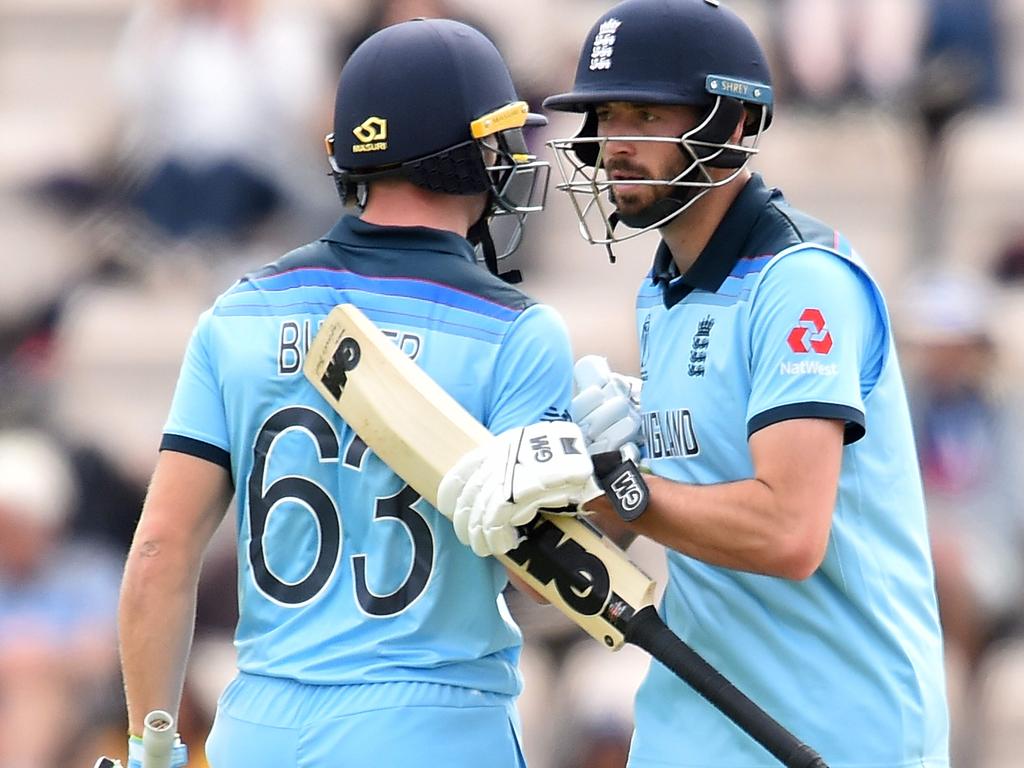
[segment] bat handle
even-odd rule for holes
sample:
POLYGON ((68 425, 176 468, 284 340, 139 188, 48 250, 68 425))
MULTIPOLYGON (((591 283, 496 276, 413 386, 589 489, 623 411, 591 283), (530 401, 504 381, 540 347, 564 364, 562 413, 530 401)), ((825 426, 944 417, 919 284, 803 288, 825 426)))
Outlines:
POLYGON ((743 693, 665 625, 653 606, 645 606, 628 623, 624 633, 626 641, 646 650, 653 657, 671 670, 788 768, 829 768, 822 757, 779 723, 743 693))
POLYGON ((144 752, 144 768, 170 768, 176 735, 174 718, 169 712, 161 710, 153 710, 146 715, 144 722, 143 744, 144 752))

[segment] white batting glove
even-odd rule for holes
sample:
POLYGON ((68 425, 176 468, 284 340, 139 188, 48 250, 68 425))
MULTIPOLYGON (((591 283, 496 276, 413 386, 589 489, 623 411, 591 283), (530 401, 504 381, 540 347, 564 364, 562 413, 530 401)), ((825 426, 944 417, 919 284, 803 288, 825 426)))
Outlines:
POLYGON ((639 400, 642 383, 639 379, 611 372, 605 358, 589 354, 579 359, 574 368, 574 381, 577 394, 571 401, 570 412, 573 419, 580 427, 590 455, 617 450, 624 447, 640 455, 639 447, 643 442, 639 400))
POLYGON ((438 509, 453 522, 458 539, 480 556, 502 554, 516 547, 521 538, 517 528, 533 519, 539 509, 577 506, 601 492, 592 480, 593 464, 583 446, 583 435, 573 422, 540 422, 526 427, 509 430, 464 456, 443 478, 438 491, 438 509))

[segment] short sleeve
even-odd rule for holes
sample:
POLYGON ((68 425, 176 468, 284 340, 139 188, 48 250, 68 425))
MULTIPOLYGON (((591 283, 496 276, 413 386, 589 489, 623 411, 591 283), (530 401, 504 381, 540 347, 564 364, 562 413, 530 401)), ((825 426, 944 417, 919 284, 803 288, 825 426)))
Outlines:
POLYGON ((212 313, 208 312, 202 315, 190 339, 181 368, 160 448, 190 454, 223 466, 230 471, 230 443, 225 408, 215 372, 215 365, 209 348, 208 339, 212 313))
POLYGON ((538 303, 524 311, 512 325, 504 341, 496 363, 486 426, 495 434, 517 426, 522 426, 542 420, 568 420, 568 409, 572 391, 572 352, 567 330, 561 317, 550 307, 538 303))
POLYGON ((747 414, 748 435, 777 422, 797 418, 820 418, 841 420, 846 424, 845 443, 853 443, 865 434, 864 398, 878 377, 888 342, 887 326, 877 304, 879 298, 870 279, 855 265, 827 251, 810 248, 785 256, 770 266, 757 289, 750 310, 750 355, 751 391, 747 414))

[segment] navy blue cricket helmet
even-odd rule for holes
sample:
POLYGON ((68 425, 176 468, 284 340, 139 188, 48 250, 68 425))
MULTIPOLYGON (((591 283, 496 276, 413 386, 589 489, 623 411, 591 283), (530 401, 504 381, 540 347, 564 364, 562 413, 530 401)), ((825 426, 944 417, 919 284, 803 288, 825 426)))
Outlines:
POLYGON ((389 26, 375 33, 355 49, 342 69, 337 90, 333 132, 326 137, 328 157, 343 200, 364 199, 366 182, 385 177, 401 177, 425 189, 458 196, 490 192, 485 218, 509 213, 520 217, 543 208, 549 165, 528 152, 522 128, 547 123, 543 116, 529 113, 527 104, 518 98, 508 67, 492 42, 474 27, 448 19, 417 19, 389 26))
POLYGON ((581 232, 590 242, 608 245, 666 224, 711 188, 724 185, 737 176, 756 149, 761 134, 772 121, 773 95, 768 64, 760 44, 742 18, 716 0, 624 0, 601 16, 590 30, 581 50, 572 91, 547 97, 543 106, 553 110, 584 113, 584 124, 576 137, 548 142, 557 156, 564 183, 557 188, 570 194, 581 221, 581 232), (702 117, 697 126, 683 135, 657 138, 678 144, 687 168, 672 179, 634 181, 638 184, 661 184, 673 187, 671 194, 642 215, 620 216, 614 209, 614 197, 601 169, 605 144, 610 137, 597 137, 596 106, 611 102, 699 107, 702 117), (640 231, 618 236, 613 232, 619 220, 640 231), (730 144, 730 138, 742 117, 744 141, 730 144), (713 179, 708 168, 734 168, 726 178, 713 179), (592 213, 599 222, 595 233, 592 213), (589 198, 581 204, 577 196, 589 198))

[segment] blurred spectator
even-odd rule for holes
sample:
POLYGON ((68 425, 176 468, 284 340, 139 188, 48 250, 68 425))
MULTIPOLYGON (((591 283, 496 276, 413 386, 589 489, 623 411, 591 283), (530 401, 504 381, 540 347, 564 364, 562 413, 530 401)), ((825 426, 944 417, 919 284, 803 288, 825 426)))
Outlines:
POLYGON ((783 96, 797 103, 816 108, 836 108, 853 99, 888 100, 904 88, 914 75, 922 24, 922 0, 783 0, 779 13, 775 14, 775 70, 777 82, 783 96))
MULTIPOLYGON (((493 19, 493 14, 489 14, 486 19, 465 10, 466 3, 459 4, 446 0, 373 0, 366 5, 366 12, 360 22, 345 30, 340 34, 336 43, 337 66, 339 70, 351 51, 373 33, 393 24, 415 18, 451 18, 470 25, 479 30, 504 52, 506 47, 501 37, 495 35, 487 21, 493 19)), ((540 112, 540 102, 551 92, 546 86, 523 79, 514 68, 512 73, 519 96, 530 104, 533 111, 540 112), (539 86, 544 92, 538 92, 539 86)))
POLYGON ((999 251, 994 266, 994 276, 1001 282, 1005 284, 1017 285, 1024 284, 1024 228, 1009 237, 999 251))
POLYGON ((75 538, 106 547, 120 555, 126 555, 140 515, 145 494, 145 483, 134 480, 107 458, 97 446, 84 444, 70 449, 70 460, 81 491, 73 513, 68 522, 68 530, 75 538))
POLYGON ((920 70, 916 86, 916 101, 929 143, 937 142, 952 118, 975 107, 998 103, 1002 94, 1001 55, 997 27, 995 0, 927 0, 927 21, 921 56, 920 70))
POLYGON ((203 235, 246 240, 258 226, 286 202, 289 168, 296 159, 296 146, 312 136, 313 111, 319 108, 324 63, 315 28, 295 9, 266 5, 260 0, 151 0, 139 5, 126 30, 118 55, 118 83, 126 112, 125 141, 133 180, 130 199, 160 231, 174 238, 203 235))
POLYGON ((998 104, 1003 94, 1000 40, 997 31, 995 0, 927 0, 927 15, 918 71, 910 96, 923 136, 917 199, 917 257, 935 262, 946 258, 947 208, 947 175, 945 154, 947 135, 958 118, 978 108, 998 104))
POLYGON ((75 501, 76 491, 72 470, 58 445, 45 434, 32 430, 0 431, 0 764, 6 768, 57 768, 64 734, 76 730, 97 698, 109 693, 111 681, 116 679, 116 608, 120 564, 107 553, 65 538, 62 530, 75 501))
POLYGON ((1019 625, 1024 608, 1024 510, 1018 477, 1024 456, 1011 405, 999 396, 997 386, 998 352, 987 314, 994 298, 986 285, 963 274, 936 274, 915 285, 903 307, 902 337, 907 355, 909 392, 929 516, 938 597, 954 691, 959 688, 962 696, 951 695, 954 750, 967 765, 972 724, 965 722, 974 708, 974 689, 984 657, 992 643, 1019 625))
POLYGON ((361 21, 345 31, 340 37, 337 45, 338 71, 351 52, 368 37, 377 31, 391 25, 414 18, 450 18, 469 24, 482 32, 494 42, 493 37, 479 20, 468 17, 447 0, 373 0, 366 5, 366 11, 361 21))

